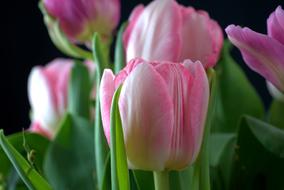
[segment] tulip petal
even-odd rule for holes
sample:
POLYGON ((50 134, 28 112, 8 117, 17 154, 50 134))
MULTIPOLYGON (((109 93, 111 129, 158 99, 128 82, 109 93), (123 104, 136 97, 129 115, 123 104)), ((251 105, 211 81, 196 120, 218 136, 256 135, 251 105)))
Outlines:
POLYGON ((109 1, 101 0, 47 0, 43 0, 44 5, 50 15, 59 21, 60 27, 63 31, 71 40, 78 41, 82 41, 89 40, 90 36, 92 36, 94 32, 98 32, 105 37, 109 37, 112 31, 117 25, 119 21, 120 17, 120 0, 107 0, 109 1))
POLYGON ((238 26, 231 25, 226 28, 226 32, 231 42, 240 49, 241 52, 245 61, 250 68, 266 78, 266 79, 272 83, 280 90, 284 93, 284 45, 272 38, 262 34, 254 32, 248 28, 242 28, 238 26))
MULTIPOLYGON (((192 136, 189 139, 189 144, 193 144, 193 154, 191 158, 191 165, 195 161, 197 157, 201 147, 203 137, 203 133, 206 120, 207 113, 209 101, 209 85, 206 73, 201 63, 198 61, 194 63, 188 60, 187 60, 182 64, 190 71, 193 78, 192 82, 192 86, 188 96, 188 101, 184 103, 186 109, 185 113, 190 119, 186 120, 185 126, 192 126, 187 128, 189 129, 188 133, 192 136)), ((187 146, 188 152, 191 147, 187 146)))
POLYGON ((276 11, 271 14, 267 21, 268 35, 278 41, 284 45, 284 12, 280 5, 276 10, 276 11))
POLYGON ((50 84, 51 91, 54 97, 55 108, 58 114, 59 115, 63 115, 65 112, 67 105, 67 100, 68 94, 67 96, 68 91, 68 87, 70 72, 73 65, 73 61, 69 59, 63 59, 57 58, 59 59, 56 59, 50 63, 48 65, 43 71, 48 80, 50 84))
POLYGON ((208 103, 209 93, 209 89, 206 75, 202 65, 200 62, 193 63, 188 60, 189 63, 188 68, 181 64, 173 63, 166 63, 158 65, 156 69, 166 81, 169 93, 172 98, 174 106, 174 124, 171 142, 171 156, 167 163, 167 168, 179 170, 185 167, 190 163, 194 161, 199 151, 201 142, 208 103))
POLYGON ((84 10, 83 5, 81 1, 59 0, 54 1, 52 0, 43 0, 44 4, 47 10, 53 17, 58 18, 60 25, 63 30, 69 37, 73 37, 78 35, 83 29, 85 22, 85 17, 84 13, 80 10, 84 10))
POLYGON ((41 67, 36 67, 32 69, 32 70, 28 80, 28 95, 30 104, 33 111, 32 120, 41 123, 42 128, 48 131, 54 131, 57 125, 57 114, 55 101, 54 96, 51 89, 51 84, 50 84, 41 67))
POLYGON ((48 138, 49 139, 53 138, 52 137, 52 134, 48 131, 42 128, 40 124, 37 122, 33 122, 29 128, 29 131, 40 134, 48 138))
POLYGON ((119 103, 120 112, 123 126, 126 151, 128 158, 129 165, 135 167, 136 169, 151 170, 155 170, 159 171, 165 169, 165 164, 169 156, 170 146, 170 141, 172 132, 173 120, 173 104, 170 98, 165 82, 161 76, 154 70, 153 66, 147 63, 142 63, 137 65, 124 82, 121 92, 119 103))
POLYGON ((115 90, 114 75, 112 71, 108 69, 105 69, 101 80, 100 89, 100 101, 101 113, 104 130, 105 135, 107 139, 108 143, 110 143, 110 112, 112 100, 115 90))
POLYGON ((178 9, 175 1, 169 0, 155 0, 146 7, 139 17, 134 25, 130 24, 130 29, 127 29, 126 37, 124 38, 129 39, 127 44, 124 44, 126 49, 127 62, 134 58, 142 58, 146 60, 163 60, 176 61, 179 55, 180 41, 179 34, 177 28, 179 28, 181 23, 179 17, 178 9), (132 33, 129 35, 130 31, 132 33))
POLYGON ((223 42, 223 35, 222 30, 218 24, 213 20, 209 17, 207 13, 203 11, 197 11, 192 8, 188 7, 187 8, 180 6, 182 17, 181 38, 182 46, 181 50, 182 50, 179 61, 183 62, 182 61, 189 58, 194 61, 200 60, 206 68, 213 67, 216 63, 219 57, 219 54, 221 50, 223 42))
POLYGON ((132 31, 134 27, 137 23, 137 21, 144 9, 144 6, 143 5, 139 5, 135 7, 130 16, 128 25, 123 34, 123 44, 126 45, 129 43, 129 39, 132 31))

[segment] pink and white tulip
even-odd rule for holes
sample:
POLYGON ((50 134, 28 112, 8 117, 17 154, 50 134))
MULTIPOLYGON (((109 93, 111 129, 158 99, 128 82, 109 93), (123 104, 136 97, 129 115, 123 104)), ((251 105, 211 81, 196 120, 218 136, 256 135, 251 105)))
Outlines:
POLYGON ((149 61, 162 61, 181 62, 186 59, 190 59, 194 61, 200 60, 205 68, 213 67, 217 62, 223 42, 223 35, 221 27, 215 21, 210 18, 207 12, 198 9, 198 11, 191 7, 185 7, 172 0, 155 0, 146 7, 142 5, 137 6, 132 13, 129 20, 129 24, 124 34, 124 44, 126 51, 127 62, 134 58, 142 58, 149 61))
POLYGON ((207 114, 209 94, 209 86, 207 77, 203 66, 199 61, 195 62, 186 59, 183 63, 161 62, 150 62, 140 59, 134 59, 128 63, 126 67, 116 76, 109 70, 105 70, 102 79, 100 89, 100 96, 102 117, 104 129, 108 142, 110 142, 110 116, 111 102, 115 91, 121 83, 123 85, 119 99, 119 109, 122 121, 126 151, 129 167, 137 169, 162 171, 166 169, 179 170, 194 162, 199 152, 202 140, 205 120, 207 114))
MULTIPOLYGON (((51 62, 45 66, 37 66, 33 68, 30 74, 28 81, 28 96, 31 107, 32 114, 31 117, 32 123, 30 127, 30 131, 36 132, 45 136, 52 139, 58 130, 60 122, 64 115, 67 107, 68 88, 69 80, 71 69, 73 65, 73 61, 68 59, 56 59, 51 62)), ((90 62, 86 62, 90 70, 94 69, 90 62)))
POLYGON ((109 38, 112 32, 118 24, 120 17, 120 0, 57 0, 43 0, 44 5, 48 13, 58 21, 60 25, 61 29, 71 40, 82 42, 89 42, 93 36, 94 32, 98 32, 105 38, 109 38))
POLYGON ((270 16, 267 21, 268 35, 266 35, 255 32, 248 28, 242 28, 238 26, 231 25, 226 28, 226 32, 230 40, 235 46, 239 48, 246 63, 250 68, 261 75, 281 92, 284 93, 284 13, 283 9, 279 6, 270 16))

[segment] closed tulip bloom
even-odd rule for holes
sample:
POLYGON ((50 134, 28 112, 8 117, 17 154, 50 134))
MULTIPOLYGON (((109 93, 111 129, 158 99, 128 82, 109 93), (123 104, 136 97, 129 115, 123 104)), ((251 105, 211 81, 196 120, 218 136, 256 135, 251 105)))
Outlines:
POLYGON ((265 79, 271 83, 270 85, 274 85, 279 91, 284 92, 284 13, 283 9, 279 6, 276 11, 271 14, 267 21, 268 35, 266 35, 255 32, 248 28, 242 28, 238 26, 231 25, 226 28, 226 32, 230 40, 235 46, 239 48, 246 63, 251 69, 262 75, 265 79))
POLYGON ((140 5, 135 8, 129 20, 129 24, 124 34, 124 44, 126 51, 127 62, 138 57, 150 61, 162 61, 181 62, 186 59, 190 59, 194 61, 200 60, 206 68, 213 67, 217 62, 223 42, 223 36, 221 27, 215 21, 210 18, 207 12, 203 11, 198 11, 191 7, 185 7, 172 0, 156 0, 145 7, 140 5))
MULTIPOLYGON (((30 74, 28 81, 28 96, 31 107, 31 117, 32 123, 30 127, 30 131, 36 132, 45 136, 49 138, 53 138, 59 128, 59 125, 66 111, 67 105, 67 96, 69 80, 71 69, 73 65, 73 61, 68 59, 56 59, 45 66, 37 66, 33 68, 30 74)), ((91 65, 89 65, 90 70, 93 69, 91 65)))
POLYGON ((48 13, 58 21, 60 25, 62 31, 71 39, 80 42, 89 42, 93 36, 94 32, 98 32, 105 38, 109 38, 112 32, 116 27, 119 21, 120 15, 120 0, 43 0, 44 5, 48 13))
POLYGON ((121 93, 119 99, 119 109, 121 117, 124 135, 125 145, 128 162, 130 168, 161 171, 166 169, 177 170, 181 169, 194 162, 199 152, 202 140, 205 120, 207 112, 209 95, 209 87, 207 77, 204 69, 200 61, 194 62, 187 60, 182 63, 162 62, 150 62, 139 59, 134 59, 116 76, 109 70, 105 70, 102 79, 100 89, 101 110, 104 129, 108 142, 110 142, 110 111, 112 98, 116 89, 122 84, 121 93))

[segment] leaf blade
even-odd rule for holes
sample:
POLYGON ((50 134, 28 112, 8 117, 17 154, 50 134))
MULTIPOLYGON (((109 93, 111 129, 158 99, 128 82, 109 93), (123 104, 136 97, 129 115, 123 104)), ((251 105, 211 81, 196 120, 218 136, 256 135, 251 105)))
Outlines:
POLYGON ((110 124, 111 136, 110 144, 111 168, 112 190, 129 190, 130 188, 130 184, 128 168, 126 155, 124 141, 123 136, 122 125, 119 111, 118 102, 119 97, 121 88, 121 85, 116 91, 113 98, 111 109, 111 120, 110 124))
POLYGON ((41 176, 38 173, 22 156, 9 142, 4 135, 3 131, 1 129, 0 131, 0 144, 2 148, 17 171, 21 178, 24 182, 30 189, 41 190, 51 190, 51 187, 45 179, 41 176))

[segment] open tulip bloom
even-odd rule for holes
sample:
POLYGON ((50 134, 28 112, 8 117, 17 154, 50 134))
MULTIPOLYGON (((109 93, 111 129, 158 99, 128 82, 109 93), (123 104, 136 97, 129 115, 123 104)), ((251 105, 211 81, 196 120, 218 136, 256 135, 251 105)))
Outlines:
POLYGON ((28 97, 31 109, 31 123, 24 131, 7 136, 0 129, 0 189, 23 189, 24 185, 33 190, 68 189, 128 190, 135 189, 146 190, 150 189, 163 190, 233 190, 246 189, 283 190, 284 149, 284 12, 280 5, 267 19, 268 34, 264 35, 232 24, 225 29, 229 40, 224 41, 222 28, 206 11, 184 6, 173 0, 154 0, 146 6, 140 5, 134 8, 127 22, 118 29, 121 1, 114 0, 41 0, 40 6, 49 35, 56 47, 70 58, 66 59, 56 59, 44 66, 35 66, 30 73, 28 80, 28 97), (270 107, 265 110, 261 99, 244 73, 230 54, 231 47, 230 42, 239 49, 247 66, 266 79, 267 86, 273 98, 270 107), (111 41, 116 38, 115 50, 111 49, 111 41))

